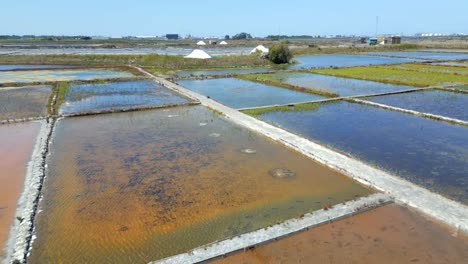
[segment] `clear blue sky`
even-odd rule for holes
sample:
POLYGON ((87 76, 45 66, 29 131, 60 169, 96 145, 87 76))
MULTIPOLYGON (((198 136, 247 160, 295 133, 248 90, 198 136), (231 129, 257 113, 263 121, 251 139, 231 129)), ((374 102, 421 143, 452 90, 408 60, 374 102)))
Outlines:
POLYGON ((340 1, 326 0, 322 1, 306 0, 271 0, 267 1, 241 0, 230 1, 216 0, 198 0, 193 1, 169 0, 160 1, 154 0, 41 0, 4 0, 0 5, 0 35, 11 34, 92 35, 121 36, 134 35, 161 35, 167 33, 191 34, 201 36, 222 36, 226 34, 233 34, 244 31, 256 36, 263 36, 280 33, 289 35, 298 34, 318 35, 333 34, 374 34, 376 15, 380 18, 379 33, 468 33, 468 0, 346 0, 340 1))

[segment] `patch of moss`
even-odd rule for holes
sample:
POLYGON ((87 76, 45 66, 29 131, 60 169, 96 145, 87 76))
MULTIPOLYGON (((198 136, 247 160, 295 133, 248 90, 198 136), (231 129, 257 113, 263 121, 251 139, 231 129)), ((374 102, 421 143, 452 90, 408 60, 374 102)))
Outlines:
POLYGON ((309 103, 292 105, 278 106, 260 108, 256 108, 244 110, 242 112, 246 114, 251 116, 256 117, 269 112, 291 112, 310 111, 317 110, 321 104, 325 103, 327 102, 320 102, 316 103, 309 103))
POLYGON ((332 98, 339 97, 339 95, 331 92, 325 91, 319 89, 309 88, 284 83, 286 75, 293 74, 295 73, 284 72, 283 73, 265 74, 248 74, 236 75, 236 78, 244 80, 256 82, 269 85, 280 87, 288 89, 322 96, 332 98))
POLYGON ((55 90, 56 98, 55 105, 53 106, 54 112, 54 114, 57 114, 59 109, 65 98, 65 96, 69 88, 69 83, 67 82, 60 82, 55 86, 55 90))
POLYGON ((468 84, 468 75, 457 73, 460 71, 459 67, 455 67, 451 72, 447 66, 441 66, 443 67, 428 65, 423 66, 408 64, 403 64, 401 65, 373 66, 363 67, 365 66, 334 69, 315 69, 308 71, 314 73, 349 78, 374 81, 402 85, 407 85, 419 87, 448 85, 463 84, 468 84))

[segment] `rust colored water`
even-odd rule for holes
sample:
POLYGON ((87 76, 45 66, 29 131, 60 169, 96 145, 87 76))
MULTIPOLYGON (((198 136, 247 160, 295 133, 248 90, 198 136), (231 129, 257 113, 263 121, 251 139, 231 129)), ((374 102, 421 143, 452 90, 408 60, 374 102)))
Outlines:
POLYGON ((3 253, 3 249, 5 245, 15 213, 17 200, 22 189, 24 178, 26 171, 27 164, 30 158, 37 134, 40 128, 40 123, 36 122, 8 125, 0 125, 0 260, 3 253))
POLYGON ((397 205, 390 205, 380 208, 306 231, 259 247, 255 249, 233 255, 213 262, 218 264, 237 263, 251 264, 262 263, 399 263, 465 263, 468 258, 468 237, 463 235, 453 236, 449 230, 442 226, 427 219, 408 209, 397 205))
POLYGON ((371 193, 368 189, 325 167, 231 123, 202 107, 185 107, 166 110, 149 111, 65 119, 58 122, 55 130, 51 156, 48 160, 47 176, 41 208, 36 224, 38 239, 34 242, 32 253, 28 261, 32 263, 48 263, 52 262, 71 263, 144 263, 187 251, 195 247, 270 225, 321 208, 328 203, 336 203, 371 193), (274 171, 279 168, 287 169, 293 177, 274 177, 274 171))

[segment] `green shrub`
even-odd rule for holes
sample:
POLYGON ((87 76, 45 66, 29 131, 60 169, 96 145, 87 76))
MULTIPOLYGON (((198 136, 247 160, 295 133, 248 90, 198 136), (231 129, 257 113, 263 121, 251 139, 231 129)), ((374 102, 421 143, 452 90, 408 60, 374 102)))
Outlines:
POLYGON ((276 64, 280 64, 289 63, 291 60, 293 56, 289 49, 287 45, 281 44, 276 44, 272 46, 269 48, 268 59, 272 62, 276 64))

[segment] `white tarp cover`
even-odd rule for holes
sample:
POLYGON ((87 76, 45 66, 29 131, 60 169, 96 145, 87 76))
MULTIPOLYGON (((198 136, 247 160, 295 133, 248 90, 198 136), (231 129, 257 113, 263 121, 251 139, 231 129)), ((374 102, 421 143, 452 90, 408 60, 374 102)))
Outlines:
POLYGON ((203 41, 199 41, 198 43, 197 41, 197 45, 205 45, 207 44, 203 41))
POLYGON ((219 43, 221 44, 219 45, 225 45, 229 44, 225 41, 223 41, 219 43))
POLYGON ((204 51, 199 49, 195 49, 188 55, 184 57, 186 58, 203 59, 209 59, 212 57, 204 51))

